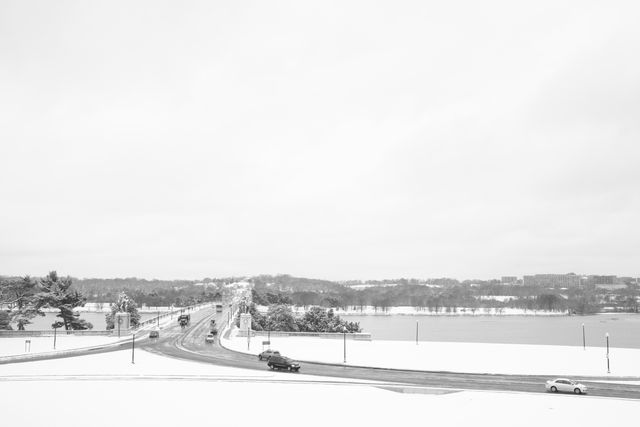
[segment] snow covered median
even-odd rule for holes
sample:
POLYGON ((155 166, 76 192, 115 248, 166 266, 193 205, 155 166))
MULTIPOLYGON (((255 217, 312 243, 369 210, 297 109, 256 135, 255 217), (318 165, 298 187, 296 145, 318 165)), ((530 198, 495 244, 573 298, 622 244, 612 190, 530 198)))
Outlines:
MULTIPOLYGON (((442 342, 422 342, 418 343, 403 341, 360 341, 346 340, 347 365, 385 368, 476 373, 517 374, 571 376, 607 376, 606 349, 598 347, 588 347, 584 351, 582 347, 564 346, 442 342)), ((302 337, 283 337, 271 336, 271 348, 279 351, 283 354, 296 360, 338 364, 342 364, 344 356, 344 344, 342 339, 329 339, 302 337)), ((610 355, 611 376, 640 376, 640 349, 611 348, 610 355)), ((263 350, 262 342, 266 337, 252 337, 247 348, 248 342, 247 337, 236 337, 233 330, 228 339, 223 339, 222 344, 227 348, 244 353, 257 354, 263 350)))

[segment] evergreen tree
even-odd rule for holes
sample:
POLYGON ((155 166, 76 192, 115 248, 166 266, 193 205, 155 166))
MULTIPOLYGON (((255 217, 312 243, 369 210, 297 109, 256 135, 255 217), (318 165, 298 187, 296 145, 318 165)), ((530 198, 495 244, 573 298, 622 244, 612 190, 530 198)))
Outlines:
POLYGON ((44 313, 35 305, 35 297, 37 290, 37 283, 28 276, 9 280, 3 283, 3 294, 10 299, 9 307, 13 308, 10 314, 11 321, 16 323, 19 330, 24 330, 26 325, 31 323, 31 319, 38 315, 44 317, 44 313))
POLYGON ((5 311, 0 311, 0 330, 11 330, 12 328, 10 325, 10 321, 11 319, 9 313, 5 311))
POLYGON ((45 277, 39 280, 38 285, 41 291, 34 298, 36 309, 47 308, 54 308, 60 311, 56 316, 61 318, 61 322, 55 323, 64 326, 65 330, 77 330, 92 329, 93 325, 85 320, 81 319, 79 314, 73 311, 74 308, 83 306, 87 299, 77 291, 71 289, 72 285, 72 281, 70 277, 60 278, 54 270, 45 277))

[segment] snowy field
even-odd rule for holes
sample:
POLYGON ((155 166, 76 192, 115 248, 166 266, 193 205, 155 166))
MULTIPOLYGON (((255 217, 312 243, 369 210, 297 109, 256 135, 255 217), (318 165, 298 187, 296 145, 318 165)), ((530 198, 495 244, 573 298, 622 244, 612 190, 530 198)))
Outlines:
POLYGON ((609 425, 613 413, 618 421, 635 419, 640 405, 637 401, 566 395, 487 392, 470 391, 445 393, 437 389, 422 388, 390 390, 364 384, 355 385, 337 382, 333 378, 325 383, 322 378, 282 373, 251 371, 176 360, 140 351, 136 353, 136 364, 131 364, 130 352, 124 351, 76 358, 5 365, 0 372, 0 393, 3 397, 2 421, 29 427, 45 425, 54 427, 80 421, 98 427, 115 425, 200 425, 297 427, 302 426, 352 425, 385 426, 403 424, 462 426, 475 425, 538 427, 542 425, 609 425), (63 399, 73 403, 65 405, 63 399))
MULTIPOLYGON (((524 374, 569 376, 607 376, 606 349, 599 347, 588 347, 584 351, 582 347, 566 346, 499 344, 437 342, 420 342, 417 346, 414 342, 400 341, 358 341, 346 340, 347 364, 361 366, 389 368, 477 373, 524 374)), ((342 364, 344 349, 342 339, 327 339, 303 337, 283 337, 271 336, 271 348, 279 351, 283 354, 298 360, 342 364)), ((640 349, 610 348, 610 376, 640 376, 640 349)), ((247 338, 235 337, 235 329, 228 339, 223 339, 223 345, 228 348, 245 353, 257 354, 262 351, 263 336, 252 337, 249 350, 247 346, 247 338)))
MULTIPOLYGON (((14 338, 0 337, 0 356, 9 356, 33 353, 54 352, 53 346, 54 336, 48 336, 46 337, 18 337, 14 338), (30 340, 30 351, 26 351, 28 348, 24 341, 30 340)), ((110 343, 118 341, 118 337, 100 336, 79 336, 59 334, 56 339, 56 351, 68 350, 71 349, 88 347, 110 343)))

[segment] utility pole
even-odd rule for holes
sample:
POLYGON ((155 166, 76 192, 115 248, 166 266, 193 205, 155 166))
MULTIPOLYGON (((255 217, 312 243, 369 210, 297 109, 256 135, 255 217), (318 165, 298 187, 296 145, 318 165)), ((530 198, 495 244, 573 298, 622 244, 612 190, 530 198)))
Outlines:
POLYGON ((132 346, 132 364, 136 363, 135 362, 135 333, 133 333, 132 346))
POLYGON ((582 323, 582 330, 583 346, 583 350, 586 350, 586 346, 585 331, 585 325, 586 324, 582 323))

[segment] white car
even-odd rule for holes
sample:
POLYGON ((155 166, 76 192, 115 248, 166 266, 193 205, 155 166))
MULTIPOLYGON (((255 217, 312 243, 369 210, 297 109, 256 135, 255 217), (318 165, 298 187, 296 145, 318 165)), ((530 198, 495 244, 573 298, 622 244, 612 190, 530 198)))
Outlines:
POLYGON ((587 392, 587 387, 580 383, 564 378, 557 378, 559 379, 551 380, 547 381, 545 386, 547 391, 556 392, 571 392, 577 394, 582 394, 587 392))
POLYGON ((205 339, 206 343, 214 343, 215 341, 215 336, 212 334, 208 334, 205 339))

